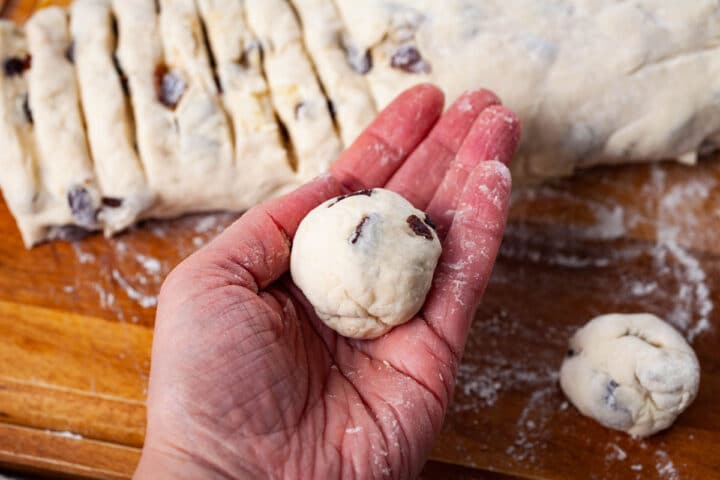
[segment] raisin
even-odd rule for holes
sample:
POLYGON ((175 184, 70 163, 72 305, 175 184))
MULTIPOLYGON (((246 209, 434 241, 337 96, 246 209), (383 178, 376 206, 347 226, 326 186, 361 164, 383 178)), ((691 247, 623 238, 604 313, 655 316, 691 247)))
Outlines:
POLYGON ((350 197, 363 195, 366 196, 370 197, 372 195, 373 191, 372 189, 366 189, 343 195, 336 198, 332 203, 328 205, 328 209, 329 208, 333 206, 339 202, 345 199, 350 197))
POLYGON ((296 104, 294 108, 294 114, 296 119, 299 119, 305 106, 305 102, 301 101, 296 104))
POLYGON ((20 75, 25 71, 31 67, 31 56, 26 54, 25 58, 11 57, 5 60, 3 67, 5 76, 10 77, 20 75))
POLYGON ((424 221, 428 226, 437 231, 436 225, 434 223, 431 218, 428 214, 425 214, 424 221))
POLYGON ((433 235, 431 231, 428 227, 420 218, 415 215, 411 215, 407 218, 407 222, 414 234, 425 238, 432 241, 433 239, 433 235))
POLYGON ((369 49, 362 52, 353 47, 345 47, 346 55, 346 60, 353 70, 358 73, 364 75, 368 73, 372 68, 372 59, 369 49))
POLYGON ((157 97, 160 102, 167 107, 173 109, 177 106, 184 93, 186 85, 184 80, 175 72, 168 69, 166 65, 162 64, 155 68, 155 85, 157 93, 157 97))
POLYGON ((75 63, 75 43, 76 42, 72 41, 66 51, 65 56, 68 61, 73 64, 75 63))
POLYGON ((110 197, 102 197, 101 201, 104 206, 111 208, 117 208, 121 207, 123 203, 123 199, 122 198, 110 197))
POLYGON ((398 48, 392 56, 390 62, 392 67, 410 73, 430 73, 430 66, 422 57, 419 51, 413 46, 409 45, 405 45, 398 48))
POLYGON ((622 405, 618 405, 618 402, 614 394, 615 390, 619 387, 618 383, 612 379, 611 379, 606 386, 605 393, 603 397, 603 401, 613 410, 625 410, 622 405))
POLYGON ((369 219, 370 218, 366 215, 362 217, 362 218, 358 225, 357 225, 353 234, 350 240, 351 244, 355 244, 358 240, 362 234, 362 232, 363 228, 369 219))
POLYGON ((80 226, 84 226, 91 227, 95 225, 97 213, 94 207, 91 194, 87 189, 81 186, 75 186, 68 191, 67 200, 73 216, 80 226))
POLYGON ((34 122, 32 111, 29 104, 29 96, 30 95, 26 94, 23 100, 23 111, 27 120, 30 124, 33 124, 34 122))

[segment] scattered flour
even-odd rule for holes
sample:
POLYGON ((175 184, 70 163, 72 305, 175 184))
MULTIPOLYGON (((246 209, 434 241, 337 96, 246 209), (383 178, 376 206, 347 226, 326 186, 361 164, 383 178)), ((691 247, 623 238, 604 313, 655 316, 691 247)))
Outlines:
POLYGON ((659 477, 664 480, 680 480, 679 474, 668 453, 663 450, 656 450, 655 455, 656 460, 655 467, 659 477))
POLYGON ((143 267, 148 273, 153 274, 160 274, 162 266, 159 260, 155 258, 150 257, 140 254, 136 254, 136 259, 143 267))
POLYGON ((96 258, 92 253, 82 251, 82 250, 78 242, 72 242, 72 246, 76 254, 78 260, 80 264, 84 264, 93 263, 96 258))
POLYGON ((200 218, 200 220, 195 224, 194 231, 197 233, 205 233, 218 226, 218 218, 214 215, 208 215, 200 218))
POLYGON ((149 308, 157 306, 157 295, 147 295, 143 294, 133 287, 122 275, 117 269, 112 269, 112 277, 126 293, 128 297, 136 301, 144 308, 149 308))
MULTIPOLYGON (((710 280, 700 257, 687 246, 701 244, 706 233, 690 213, 708 199, 716 184, 713 178, 704 178, 673 185, 659 167, 654 167, 651 181, 643 187, 652 191, 627 192, 647 199, 645 205, 627 210, 610 198, 599 200, 581 197, 552 185, 521 187, 513 193, 513 205, 541 198, 551 205, 573 205, 573 213, 568 213, 568 227, 542 226, 542 218, 526 223, 511 220, 506 232, 500 258, 511 263, 497 266, 490 283, 517 282, 519 274, 508 269, 536 264, 575 271, 583 269, 591 276, 597 271, 598 282, 618 286, 616 295, 588 299, 590 312, 598 314, 607 312, 593 310, 592 305, 613 304, 619 311, 646 310, 662 316, 682 332, 690 342, 712 329, 713 303, 710 280), (620 242, 632 228, 654 235, 655 243, 620 242)), ((549 324, 542 339, 529 338, 522 321, 498 314, 490 318, 478 318, 473 325, 464 363, 459 368, 455 398, 450 407, 450 415, 471 411, 491 410, 509 392, 527 394, 524 405, 517 418, 513 443, 503 447, 510 460, 522 465, 542 463, 546 449, 555 446, 546 427, 551 420, 570 408, 557 387, 557 355, 551 356, 546 352, 564 351, 570 332, 549 324)), ((654 469, 661 480, 679 480, 680 475, 668 452, 643 442, 638 446, 652 455, 653 461, 643 466, 619 440, 606 443, 605 462, 609 469, 621 474, 623 467, 628 478, 642 478, 654 469)), ((592 280, 583 286, 592 295, 592 280)))
POLYGON ((76 440, 83 440, 84 438, 83 436, 69 431, 63 431, 45 430, 46 433, 52 434, 52 435, 71 439, 76 440))
POLYGON ((610 453, 606 456, 606 460, 611 461, 622 461, 626 460, 628 456, 626 452, 620 447, 616 444, 611 442, 607 444, 608 448, 610 449, 610 453))

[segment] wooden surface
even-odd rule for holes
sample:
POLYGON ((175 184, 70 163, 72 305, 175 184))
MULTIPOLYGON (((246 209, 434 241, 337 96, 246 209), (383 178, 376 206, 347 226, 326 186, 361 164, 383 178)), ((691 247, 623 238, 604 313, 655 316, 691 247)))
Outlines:
MULTIPOLYGON (((720 282, 720 159, 707 159, 694 168, 670 164, 597 169, 566 180, 516 190, 510 221, 497 267, 471 333, 453 404, 423 478, 669 479, 707 479, 720 477, 720 282), (557 373, 570 334, 593 315, 611 312, 649 311, 664 317, 690 338, 702 365, 700 396, 669 431, 638 442, 584 418, 565 400, 557 385, 557 373)), ((143 441, 145 395, 149 365, 155 297, 165 273, 236 218, 231 214, 192 216, 173 221, 148 222, 115 239, 107 240, 97 235, 75 244, 56 242, 26 251, 5 204, 0 201, 0 467, 102 478, 129 478, 143 441)), ((3 13, 21 22, 39 2, 8 2, 3 13)))

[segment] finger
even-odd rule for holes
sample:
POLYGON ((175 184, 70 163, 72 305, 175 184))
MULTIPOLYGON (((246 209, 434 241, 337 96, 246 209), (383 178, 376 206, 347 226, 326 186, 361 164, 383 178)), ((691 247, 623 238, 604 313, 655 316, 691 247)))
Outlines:
POLYGON ((257 291, 263 288, 278 278, 288 270, 291 240, 295 233, 300 222, 309 211, 327 199, 342 194, 342 186, 330 175, 323 175, 282 197, 268 201, 251 209, 205 247, 188 259, 196 268, 204 266, 219 266, 224 275, 217 280, 224 282, 230 281, 257 291))
POLYGON ((460 96, 435 125, 428 136, 400 167, 387 184, 386 188, 400 193, 419 209, 425 209, 445 175, 448 167, 456 155, 473 124, 483 110, 492 105, 500 104, 498 97, 488 90, 481 89, 469 91, 460 96))
POLYGON ((445 340, 459 359, 463 348, 470 323, 489 279, 501 241, 507 217, 511 184, 511 177, 508 167, 502 162, 493 160, 480 163, 470 175, 458 200, 457 210, 443 247, 443 251, 423 312, 423 316, 432 330, 445 340))
POLYGON ((330 168, 331 173, 348 189, 352 191, 379 186, 383 186, 432 128, 442 112, 444 97, 441 91, 434 86, 423 84, 409 89, 402 93, 387 107, 383 110, 373 122, 339 158, 330 168))
POLYGON ((506 165, 510 163, 520 137, 520 124, 516 115, 507 108, 497 105, 485 109, 478 117, 459 150, 455 160, 446 174, 429 205, 426 210, 429 215, 436 224, 440 238, 444 238, 451 224, 459 196, 470 174, 479 163, 489 160, 496 160, 506 165))

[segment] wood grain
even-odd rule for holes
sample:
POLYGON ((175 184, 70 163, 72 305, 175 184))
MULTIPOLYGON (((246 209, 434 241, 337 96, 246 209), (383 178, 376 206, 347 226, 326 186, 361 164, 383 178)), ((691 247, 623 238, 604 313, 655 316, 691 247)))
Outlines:
MULTIPOLYGON (((717 311, 720 300, 720 159, 715 158, 692 168, 671 163, 592 169, 569 179, 516 188, 508 229, 493 277, 470 334, 453 403, 423 478, 601 478, 716 479, 720 470, 720 324, 717 311), (671 429, 644 441, 635 441, 581 416, 563 397, 557 385, 557 373, 570 333, 594 315, 611 312, 651 311, 667 319, 692 339, 702 367, 700 396, 671 429)), ((234 214, 188 216, 175 221, 149 221, 116 238, 107 240, 97 234, 76 243, 55 242, 25 251, 10 213, 0 200, 0 465, 97 478, 129 478, 139 455, 144 429, 144 402, 149 366, 155 298, 163 278, 178 262, 211 239, 238 216, 234 214), (73 432, 71 437, 51 432, 73 432)), ((41 2, 9 1, 4 13, 22 22, 41 2)))

